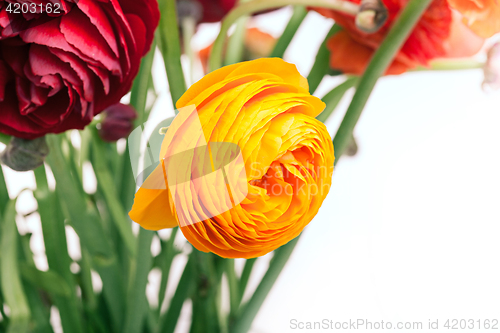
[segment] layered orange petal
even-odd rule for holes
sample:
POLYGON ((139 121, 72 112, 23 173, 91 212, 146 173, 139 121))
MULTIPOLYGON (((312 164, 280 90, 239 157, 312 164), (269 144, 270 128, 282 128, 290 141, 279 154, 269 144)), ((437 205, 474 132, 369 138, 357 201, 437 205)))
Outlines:
POLYGON ((180 112, 167 131, 162 147, 161 157, 165 159, 165 170, 168 180, 168 197, 145 198, 143 194, 136 196, 136 208, 152 206, 163 199, 162 209, 169 206, 182 232, 191 244, 201 251, 212 252, 227 258, 250 258, 266 254, 296 237, 317 213, 330 187, 334 158, 332 141, 324 125, 314 118, 324 109, 324 103, 309 94, 307 82, 297 71, 295 66, 278 59, 261 59, 225 67, 206 76, 191 87, 177 103, 180 112))
POLYGON ((132 220, 138 223, 144 228, 150 230, 157 230, 176 227, 178 225, 177 221, 172 212, 169 195, 167 188, 162 166, 161 163, 151 174, 141 186, 135 196, 133 207, 129 215, 132 220))

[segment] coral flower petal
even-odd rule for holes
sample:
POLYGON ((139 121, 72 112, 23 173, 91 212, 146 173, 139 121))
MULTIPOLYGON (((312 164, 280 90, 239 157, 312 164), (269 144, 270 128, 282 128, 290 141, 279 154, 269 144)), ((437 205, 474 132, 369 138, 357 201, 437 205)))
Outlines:
POLYGON ((464 17, 464 22, 478 35, 484 38, 488 38, 499 32, 500 32, 500 2, 497 0, 449 0, 450 6, 459 11, 464 17))

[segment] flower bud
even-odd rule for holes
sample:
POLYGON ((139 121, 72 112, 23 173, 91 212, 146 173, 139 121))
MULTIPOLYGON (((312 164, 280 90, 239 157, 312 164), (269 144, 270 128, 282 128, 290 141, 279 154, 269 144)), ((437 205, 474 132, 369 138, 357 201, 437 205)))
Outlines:
POLYGON ((383 3, 379 0, 363 0, 360 6, 360 10, 356 18, 356 26, 362 31, 366 33, 375 33, 384 25, 388 18, 388 13, 387 9, 383 3))
POLYGON ((202 20, 204 11, 203 7, 200 2, 189 0, 182 0, 177 2, 177 10, 178 14, 179 22, 188 17, 193 19, 197 23, 202 20))
POLYGON ((40 166, 44 163, 45 157, 49 154, 49 149, 44 136, 33 140, 29 140, 13 137, 5 149, 0 155, 1 162, 15 171, 28 171, 33 170, 40 166))
POLYGON ((489 50, 487 56, 487 60, 483 68, 484 72, 483 90, 487 91, 492 90, 496 90, 500 89, 500 42, 495 43, 489 50))
POLYGON ((105 141, 114 142, 129 135, 133 128, 133 122, 137 117, 137 113, 132 106, 119 103, 108 107, 102 114, 104 118, 100 125, 99 132, 100 137, 105 141))

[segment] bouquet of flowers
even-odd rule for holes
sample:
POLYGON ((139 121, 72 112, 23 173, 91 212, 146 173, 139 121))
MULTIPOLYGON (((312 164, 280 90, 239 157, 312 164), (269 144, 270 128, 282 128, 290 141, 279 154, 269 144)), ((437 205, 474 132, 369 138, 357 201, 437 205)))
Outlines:
POLYGON ((498 45, 492 46, 485 64, 472 58, 482 49, 486 39, 500 31, 500 3, 491 0, 157 0, 0 0, 0 149, 3 166, 0 170, 0 332, 139 333, 173 332, 246 333, 289 258, 305 227, 314 219, 330 189, 334 167, 344 154, 357 154, 353 130, 379 78, 417 70, 485 68, 485 87, 495 89, 500 85, 498 60, 500 53, 498 45), (316 12, 331 20, 332 27, 318 49, 310 72, 305 78, 293 63, 282 60, 289 45, 309 12, 316 12), (246 24, 252 18, 289 5, 294 9, 279 39, 246 24), (218 36, 210 46, 196 53, 191 47, 194 34, 209 22, 220 22, 218 36), (159 103, 155 76, 166 76, 171 100, 164 115, 154 118, 152 108, 159 103), (356 90, 336 132, 324 126, 350 88, 356 90), (248 287, 256 261, 267 253, 271 258, 266 271, 250 292, 248 287), (314 95, 324 77, 337 76, 343 80, 320 97, 314 95), (33 177, 33 186, 14 193, 15 177, 33 177), (25 194, 33 195, 37 205, 27 213, 25 194), (39 233, 22 227, 28 219, 41 226, 39 233), (33 237, 43 238, 42 251, 34 249, 33 237), (179 318, 187 306, 189 317, 181 328, 179 318), (196 71, 204 71, 200 80, 193 80, 196 71), (157 277, 151 290, 151 276, 157 277))

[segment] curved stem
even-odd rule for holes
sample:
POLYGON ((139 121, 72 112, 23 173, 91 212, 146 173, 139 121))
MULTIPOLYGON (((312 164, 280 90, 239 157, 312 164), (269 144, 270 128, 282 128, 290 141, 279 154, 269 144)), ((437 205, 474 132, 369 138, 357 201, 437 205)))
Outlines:
POLYGON ((423 67, 419 67, 413 71, 439 71, 458 70, 481 69, 485 66, 485 63, 474 59, 440 59, 431 62, 429 68, 423 67))
POLYGON ((371 61, 361 79, 351 103, 333 141, 334 142, 336 162, 350 143, 353 131, 378 79, 384 74, 419 19, 432 0, 411 0, 399 16, 379 48, 375 53, 371 61))
POLYGON ((224 41, 227 35, 229 29, 240 17, 253 14, 262 11, 270 9, 282 7, 290 5, 297 5, 326 8, 331 9, 353 15, 353 16, 357 14, 359 10, 359 5, 343 0, 254 0, 238 6, 231 11, 222 22, 221 30, 215 42, 214 42, 211 54, 209 64, 210 71, 220 68, 222 64, 222 57, 224 41))
POLYGON ((307 15, 308 12, 305 6, 297 6, 293 9, 293 13, 286 27, 281 36, 278 40, 270 56, 271 57, 276 57, 283 58, 285 52, 303 21, 307 15))
POLYGON ((330 38, 342 30, 340 26, 335 23, 327 34, 323 42, 320 46, 316 54, 315 61, 311 70, 307 77, 309 85, 309 90, 310 94, 314 94, 316 90, 319 86, 330 67, 329 65, 330 57, 330 52, 327 47, 327 43, 330 38))

